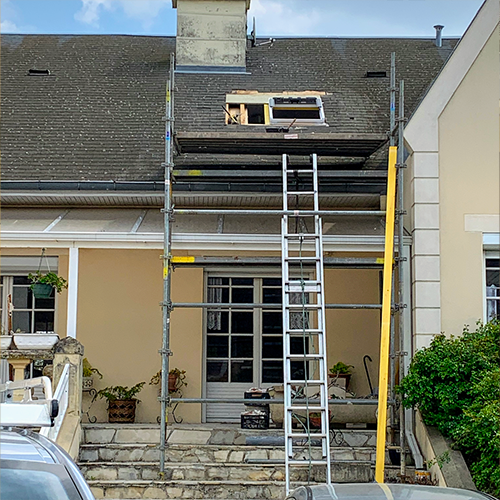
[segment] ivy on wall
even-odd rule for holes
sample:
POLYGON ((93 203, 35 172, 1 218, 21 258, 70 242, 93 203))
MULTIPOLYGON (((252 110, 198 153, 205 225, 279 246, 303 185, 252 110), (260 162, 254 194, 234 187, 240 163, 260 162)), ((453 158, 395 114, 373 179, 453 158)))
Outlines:
POLYGON ((500 496, 500 469, 499 465, 500 447, 500 320, 494 320, 486 324, 478 323, 475 331, 464 330, 463 335, 458 337, 439 335, 434 338, 430 346, 417 352, 412 360, 408 374, 397 389, 403 396, 404 407, 415 407, 419 409, 426 424, 436 426, 444 435, 453 438, 456 449, 461 450, 468 465, 477 488, 496 496, 500 496))

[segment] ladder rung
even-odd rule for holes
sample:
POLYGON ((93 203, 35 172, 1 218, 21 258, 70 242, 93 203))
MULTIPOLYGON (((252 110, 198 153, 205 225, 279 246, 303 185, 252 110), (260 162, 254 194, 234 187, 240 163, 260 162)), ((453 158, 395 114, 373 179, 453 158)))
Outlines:
POLYGON ((319 293, 321 292, 321 288, 319 284, 316 285, 305 287, 300 286, 302 285, 292 285, 287 287, 286 292, 293 293, 319 293))
POLYGON ((328 438, 330 434, 320 433, 322 432, 315 433, 317 432, 311 432, 310 434, 306 433, 292 433, 287 436, 289 438, 294 438, 292 439, 299 438, 328 438))
POLYGON ((311 169, 286 169, 286 173, 309 173, 313 174, 315 170, 311 169))
POLYGON ((286 333, 293 335, 313 334, 320 335, 324 333, 322 329, 316 329, 306 328, 304 329, 288 329, 286 333))
POLYGON ((288 381, 287 380, 287 384, 294 385, 306 385, 310 386, 323 385, 323 384, 327 385, 327 382, 317 379, 319 380, 307 380, 307 381, 303 379, 301 380, 296 379, 288 381))
POLYGON ((322 257, 312 256, 293 256, 291 257, 285 257, 284 260, 287 261, 291 262, 310 261, 320 261, 322 257))
POLYGON ((322 354, 288 354, 286 359, 295 360, 306 360, 304 361, 319 359, 323 359, 324 355, 322 354))
MULTIPOLYGON (((296 379, 292 380, 288 380, 285 385, 292 385, 290 386, 299 385, 305 385, 306 381, 303 379, 301 380, 296 379)), ((316 379, 318 380, 314 380, 310 379, 312 380, 307 380, 307 385, 313 386, 320 385, 326 383, 322 380, 316 379)))
POLYGON ((285 304, 285 308, 294 309, 305 309, 305 310, 309 309, 313 310, 322 308, 322 304, 285 304))
POLYGON ((284 235, 285 238, 290 239, 298 239, 296 240, 305 239, 316 239, 320 237, 320 235, 315 233, 289 233, 284 235))
MULTIPOLYGON (((301 405, 297 405, 299 406, 293 406, 286 409, 288 411, 297 411, 295 410, 304 411, 311 410, 316 413, 320 411, 324 411, 325 413, 325 418, 326 416, 326 410, 324 406, 314 406, 308 405, 310 406, 301 405)), ((312 398, 311 401, 315 401, 312 398)))
POLYGON ((306 459, 302 460, 295 460, 297 459, 291 460, 289 458, 288 463, 290 465, 300 466, 319 465, 327 465, 327 459, 323 460, 310 460, 306 459))
POLYGON ((287 191, 287 195, 292 196, 311 195, 315 195, 316 193, 316 191, 287 191))

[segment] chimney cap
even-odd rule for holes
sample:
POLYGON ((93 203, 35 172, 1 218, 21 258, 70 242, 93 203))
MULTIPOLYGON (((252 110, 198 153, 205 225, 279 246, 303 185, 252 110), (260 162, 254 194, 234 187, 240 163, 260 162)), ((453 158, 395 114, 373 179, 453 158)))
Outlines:
MULTIPOLYGON (((172 0, 172 8, 176 9, 177 8, 178 0, 172 0)), ((250 6, 251 0, 246 0, 246 10, 249 10, 250 8, 250 6)))
POLYGON ((442 30, 444 27, 444 25, 438 25, 440 24, 436 25, 433 27, 437 30, 442 30))

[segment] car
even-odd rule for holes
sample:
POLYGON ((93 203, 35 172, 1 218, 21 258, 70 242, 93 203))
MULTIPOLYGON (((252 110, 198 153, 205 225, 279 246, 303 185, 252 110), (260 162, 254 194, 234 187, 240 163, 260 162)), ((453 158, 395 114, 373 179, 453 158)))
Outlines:
POLYGON ((0 499, 8 500, 96 500, 79 469, 68 454, 60 447, 49 439, 33 431, 19 428, 0 429, 0 499))
POLYGON ((404 500, 496 500, 494 497, 480 492, 461 489, 418 485, 402 484, 359 483, 361 484, 340 484, 305 486, 299 487, 292 492, 287 496, 287 500, 404 500))

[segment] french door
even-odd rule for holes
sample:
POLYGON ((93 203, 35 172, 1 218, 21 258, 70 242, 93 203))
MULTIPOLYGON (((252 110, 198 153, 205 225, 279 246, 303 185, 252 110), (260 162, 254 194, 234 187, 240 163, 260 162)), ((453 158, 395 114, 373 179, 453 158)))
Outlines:
MULTIPOLYGON (((275 385, 281 385, 283 381, 283 341, 281 308, 266 308, 264 304, 281 306, 282 300, 281 278, 271 275, 267 277, 232 276, 211 274, 207 280, 207 302, 215 304, 213 308, 207 308, 205 322, 205 377, 207 398, 243 398, 244 392, 253 387, 266 388, 275 385), (242 308, 240 304, 263 303, 263 308, 248 309, 242 308), (230 304, 230 308, 217 308, 216 304, 230 304)), ((206 407, 206 422, 238 422, 244 406, 240 404, 208 403, 206 407)), ((304 366, 300 362, 291 367, 299 379, 304 372, 304 366)), ((298 345, 292 345, 293 352, 303 352, 309 348, 299 339, 298 345)), ((304 318, 300 317, 297 321, 302 322, 304 318)))

